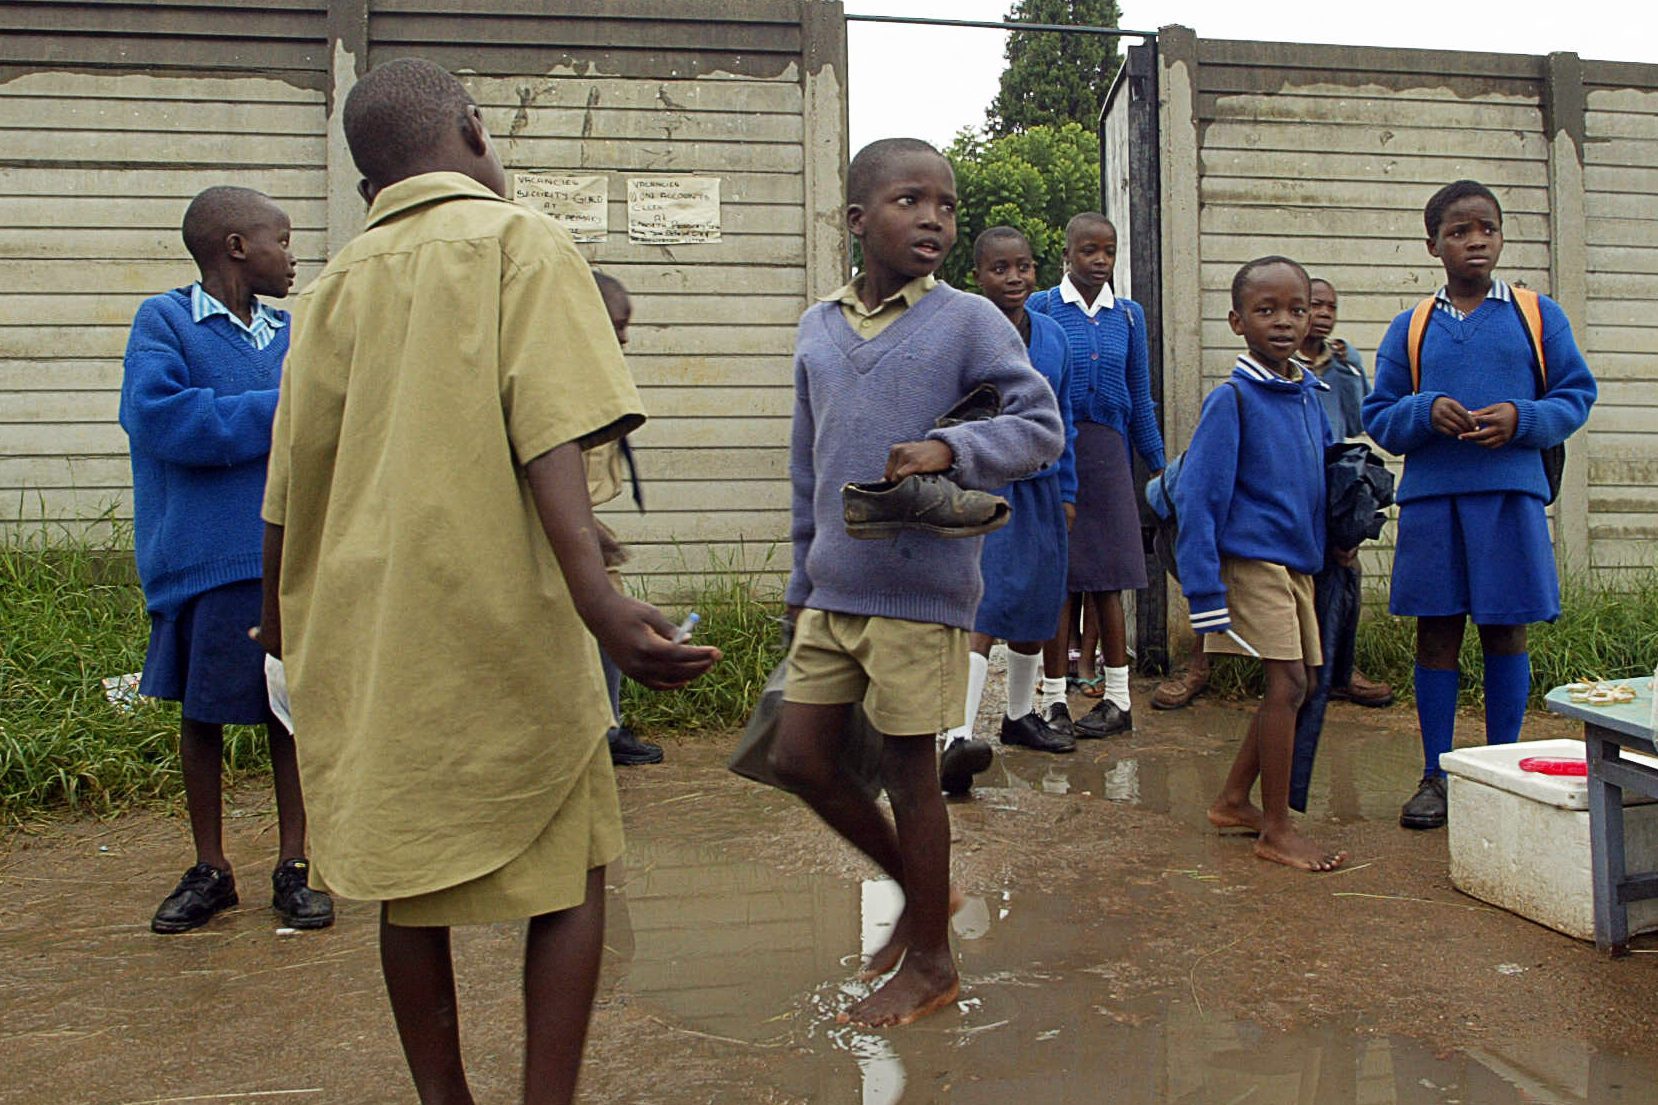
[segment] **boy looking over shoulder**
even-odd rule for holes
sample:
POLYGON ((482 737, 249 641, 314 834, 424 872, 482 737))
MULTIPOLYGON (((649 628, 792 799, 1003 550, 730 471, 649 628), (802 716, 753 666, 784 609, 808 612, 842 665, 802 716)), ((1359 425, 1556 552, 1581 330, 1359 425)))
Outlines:
POLYGON ((1247 344, 1229 379, 1206 396, 1175 492, 1179 529, 1175 557, 1194 629, 1210 653, 1247 654, 1229 630, 1260 654, 1267 678, 1266 694, 1208 817, 1216 828, 1255 831, 1257 857, 1311 871, 1331 871, 1345 862, 1346 853, 1327 850, 1293 828, 1288 807, 1295 719, 1323 653, 1314 611, 1313 575, 1323 566, 1326 554, 1325 447, 1333 436, 1316 390, 1324 385, 1292 360, 1306 333, 1310 285, 1303 267, 1276 255, 1249 262, 1233 277, 1229 325, 1247 344), (1249 801, 1256 779, 1260 779, 1262 806, 1249 801))
POLYGON ((271 755, 278 814, 280 863, 273 875, 273 906, 291 928, 325 928, 335 917, 329 896, 308 890, 304 811, 293 737, 269 710, 262 653, 246 632, 259 621, 262 528, 258 519, 282 365, 289 346, 289 317, 256 297, 285 298, 295 277, 289 218, 270 198, 250 189, 220 185, 194 197, 183 218, 182 237, 201 274, 198 283, 147 299, 136 313, 126 353, 119 418, 129 436, 134 490, 135 555, 152 627, 139 693, 181 703, 180 758, 197 861, 157 910, 150 927, 157 933, 180 933, 197 927, 239 901, 232 870, 223 850, 221 776, 223 724, 265 725, 271 755))
POLYGON ((841 489, 883 471, 888 481, 941 473, 963 488, 999 488, 1058 459, 1065 442, 1053 392, 1030 364, 1018 334, 990 302, 940 284, 932 276, 956 240, 956 187, 950 163, 928 143, 913 139, 887 139, 864 147, 848 170, 847 226, 863 246, 864 272, 802 316, 797 336, 792 448, 794 567, 785 597, 797 625, 772 760, 773 772, 832 827, 901 884, 906 905, 888 944, 871 958, 865 977, 898 973, 841 1017, 863 1025, 906 1024, 951 1002, 960 987, 948 939, 950 831, 935 756, 935 735, 964 721, 968 638, 982 591, 979 563, 982 540, 907 530, 888 540, 854 540, 845 530, 841 489), (896 824, 841 775, 838 763, 852 704, 859 701, 885 741, 883 773, 896 824), (996 388, 1000 414, 939 429, 937 419, 982 384, 996 388))
POLYGON ((456 78, 427 61, 400 59, 374 68, 353 87, 342 109, 344 130, 369 208, 365 231, 340 251, 296 303, 295 341, 277 411, 266 500, 264 645, 285 660, 305 784, 314 799, 316 880, 347 896, 381 901, 380 949, 390 1004, 421 1102, 472 1105, 460 1048, 449 926, 526 919, 524 1102, 571 1101, 600 965, 605 867, 622 852, 620 813, 605 735, 612 721, 594 638, 628 675, 655 689, 680 685, 708 670, 718 651, 673 644, 674 625, 654 608, 620 594, 606 578, 581 452, 637 427, 644 420, 596 284, 570 237, 549 218, 506 200, 506 177, 478 108, 456 78))

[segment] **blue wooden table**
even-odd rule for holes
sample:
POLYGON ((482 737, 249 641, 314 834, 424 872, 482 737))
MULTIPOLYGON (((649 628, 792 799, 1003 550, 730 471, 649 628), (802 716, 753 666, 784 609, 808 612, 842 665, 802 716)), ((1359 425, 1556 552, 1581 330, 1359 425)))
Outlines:
POLYGON ((1628 954, 1628 903, 1658 897, 1658 872, 1628 872, 1625 864, 1624 791, 1658 799, 1658 768, 1622 757, 1623 749, 1658 756, 1652 724, 1652 692, 1649 688, 1650 676, 1644 675, 1621 681, 1638 692, 1634 702, 1604 707, 1572 702, 1563 686, 1553 689, 1545 698, 1550 710, 1585 722, 1596 948, 1617 955, 1628 954))

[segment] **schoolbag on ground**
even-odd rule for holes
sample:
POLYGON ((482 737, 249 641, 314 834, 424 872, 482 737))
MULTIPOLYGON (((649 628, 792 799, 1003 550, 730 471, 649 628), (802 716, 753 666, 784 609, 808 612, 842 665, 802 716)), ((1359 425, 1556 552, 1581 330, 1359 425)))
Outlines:
MULTIPOLYGON (((1532 346, 1534 375, 1537 385, 1537 399, 1547 394, 1547 368, 1544 354, 1539 294, 1529 289, 1511 286, 1511 303, 1519 316, 1532 346)), ((1413 393, 1420 390, 1421 355, 1429 321, 1437 300, 1431 296, 1417 303, 1411 314, 1407 343, 1413 393)), ((1563 442, 1539 450, 1548 490, 1546 503, 1552 504, 1558 496, 1565 462, 1565 446, 1563 442)))

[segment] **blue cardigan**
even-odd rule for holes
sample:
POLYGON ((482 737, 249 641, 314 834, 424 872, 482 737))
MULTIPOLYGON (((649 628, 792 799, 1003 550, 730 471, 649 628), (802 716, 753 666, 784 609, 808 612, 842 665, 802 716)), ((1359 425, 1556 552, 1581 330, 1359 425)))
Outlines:
MULTIPOLYGON (((1031 339, 1028 350, 1031 363, 1045 378, 1056 396, 1065 433, 1065 448, 1056 465, 1062 502, 1075 503, 1078 486, 1075 457, 1076 428, 1073 419, 1070 394, 1072 371, 1068 345, 1064 332, 1058 323, 1048 316, 1027 311, 1031 329, 1031 339)), ((1047 467, 1030 478, 1048 475, 1054 471, 1053 467, 1047 467)))
POLYGON ((194 322, 187 288, 145 299, 136 313, 126 351, 119 418, 129 437, 134 489, 135 554, 148 609, 155 614, 173 615, 188 599, 222 585, 261 577, 261 504, 282 363, 289 346, 289 327, 283 326, 265 350, 255 350, 224 315, 194 322))
POLYGON ((1550 297, 1539 297, 1549 391, 1538 398, 1530 339, 1513 303, 1489 297, 1463 321, 1438 308, 1431 312, 1421 353, 1421 389, 1413 394, 1407 348, 1410 310, 1395 317, 1377 353, 1375 387, 1362 407, 1365 429, 1383 449, 1407 458, 1397 497, 1400 503, 1440 495, 1483 492, 1516 492, 1548 498, 1539 452, 1563 441, 1585 423, 1597 393, 1596 383, 1574 339, 1566 314, 1550 297), (1510 443, 1494 450, 1435 432, 1431 422, 1431 405, 1440 396, 1451 396, 1469 410, 1511 401, 1519 412, 1516 432, 1510 443))
POLYGON ((1220 576, 1221 557, 1266 561, 1312 576, 1323 567, 1326 552, 1325 447, 1335 439, 1318 392, 1328 386, 1306 371, 1299 382, 1286 381, 1241 355, 1228 381, 1215 388, 1206 398, 1174 492, 1179 528, 1175 554, 1182 588, 1189 603, 1193 628, 1199 633, 1222 632, 1230 627, 1227 593, 1220 576))
POLYGON ((1063 301, 1058 286, 1031 295, 1026 310, 1049 316, 1061 325, 1070 346, 1072 363, 1071 406, 1075 421, 1100 423, 1118 431, 1154 472, 1165 467, 1164 447, 1157 425, 1150 391, 1147 329, 1143 309, 1130 299, 1118 297, 1111 308, 1098 312, 1092 321, 1079 307, 1063 301))
POLYGON ((893 443, 942 439, 954 452, 954 466, 946 475, 965 488, 988 489, 1003 486, 1059 459, 1065 439, 1054 394, 1033 368, 1018 334, 991 302, 939 283, 876 337, 864 341, 848 325, 838 302, 819 302, 805 311, 797 333, 791 455, 793 567, 785 602, 821 610, 972 628, 982 593, 980 563, 983 538, 951 539, 909 529, 888 540, 857 540, 846 533, 841 492, 845 483, 879 480, 893 443), (1002 401, 1001 415, 937 429, 935 420, 981 383, 995 386, 1002 401))

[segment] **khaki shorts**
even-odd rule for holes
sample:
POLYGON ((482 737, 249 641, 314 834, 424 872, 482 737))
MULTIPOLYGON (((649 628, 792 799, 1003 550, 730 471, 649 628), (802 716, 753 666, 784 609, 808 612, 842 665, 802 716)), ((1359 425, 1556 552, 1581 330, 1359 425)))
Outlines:
MULTIPOLYGON (((1316 619, 1313 577, 1270 562, 1222 557, 1220 577, 1227 590, 1228 606, 1233 630, 1258 651, 1263 659, 1300 661, 1312 667, 1322 664, 1322 647, 1316 619)), ((1223 632, 1204 635, 1204 652, 1247 655, 1246 651, 1223 632)))
POLYGON ((814 705, 862 703, 872 725, 884 735, 932 735, 962 724, 965 716, 968 664, 968 631, 955 627, 873 616, 864 616, 805 609, 799 615, 789 659, 783 700, 814 705))

